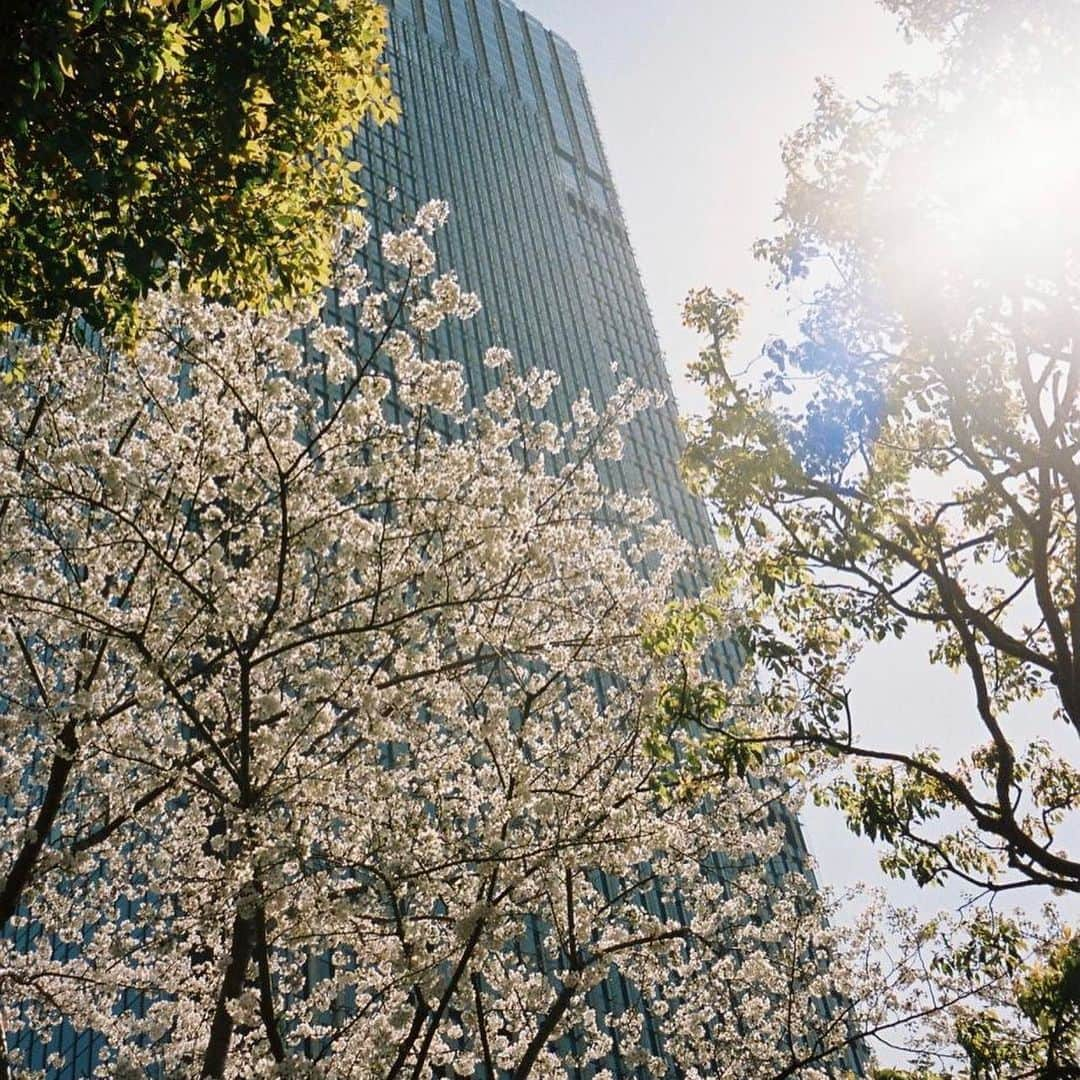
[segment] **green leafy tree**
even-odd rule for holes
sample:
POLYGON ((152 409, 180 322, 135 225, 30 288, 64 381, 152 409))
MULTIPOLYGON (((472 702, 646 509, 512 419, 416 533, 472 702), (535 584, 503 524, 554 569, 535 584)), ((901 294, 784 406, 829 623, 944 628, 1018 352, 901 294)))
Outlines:
POLYGON ((354 164, 345 156, 350 134, 363 119, 390 120, 397 110, 383 60, 386 11, 373 0, 20 0, 10 0, 0 18, 0 323, 36 330, 76 308, 96 327, 114 327, 133 311, 134 302, 176 267, 182 284, 245 306, 263 308, 269 299, 308 295, 328 278, 332 240, 344 211, 359 201, 354 164))
MULTIPOLYGON (((749 588, 741 640, 750 662, 742 689, 699 686, 681 702, 708 731, 706 757, 727 767, 771 746, 814 780, 818 799, 841 808, 851 829, 877 842, 885 871, 927 885, 957 880, 983 893, 1038 889, 1080 894, 1080 852, 1071 849, 1080 798, 1080 456, 1080 216, 1080 152, 1065 123, 1080 112, 1080 6, 1068 0, 881 0, 907 34, 939 50, 939 67, 925 78, 893 75, 877 98, 851 101, 826 80, 819 83, 814 116, 783 145, 786 180, 777 235, 756 248, 803 312, 798 334, 770 342, 749 365, 738 359, 742 298, 698 290, 687 301, 686 321, 709 339, 694 370, 709 399, 708 416, 692 424, 686 465, 695 486, 711 499, 749 588), (961 671, 970 685, 970 712, 934 718, 940 727, 972 733, 968 750, 952 759, 900 728, 871 740, 847 677, 860 647, 900 638, 916 626, 933 632, 930 662, 961 671), (1020 710, 1043 721, 1036 737, 1016 720, 1020 710)), ((1059 1078, 1077 1076, 1075 940, 1062 931, 1059 942, 1021 948, 1007 970, 973 962, 1005 1004, 952 1014, 951 1029, 970 1076, 1059 1078)))
POLYGON ((1023 956, 1024 934, 1014 922, 998 919, 972 919, 961 941, 951 941, 931 960, 929 974, 939 995, 958 1002, 954 1009, 940 1009, 930 1025, 932 1033, 942 1032, 944 1017, 951 1028, 939 1046, 955 1040, 960 1060, 952 1066, 942 1064, 945 1055, 922 1051, 912 1069, 883 1067, 874 1070, 873 1080, 1074 1080, 1080 1073, 1080 941, 1066 931, 1053 940, 1043 937, 1030 956, 1023 956))
POLYGON ((710 398, 710 414, 692 427, 687 469, 739 543, 754 593, 743 643, 763 674, 761 705, 782 724, 775 737, 857 759, 855 776, 831 789, 855 828, 888 845, 888 869, 929 884, 951 874, 989 890, 1039 885, 1080 893, 1080 859, 1061 849, 1059 830, 1080 805, 1080 773, 1069 762, 1080 736, 1080 501, 1080 280, 1076 226, 1064 214, 1080 182, 1080 154, 1047 147, 1042 159, 1028 155, 1014 178, 1017 133, 1033 151, 1056 135, 1057 119, 1080 101, 1080 69, 1069 60, 1080 36, 1080 6, 1066 2, 1007 6, 988 2, 889 2, 909 31, 934 31, 944 52, 941 71, 919 82, 895 76, 882 99, 859 105, 821 83, 815 118, 786 144, 782 235, 758 246, 787 285, 816 274, 797 341, 770 341, 758 380, 732 363, 743 303, 735 294, 694 293, 687 304, 687 321, 711 337, 694 370, 710 398), (863 745, 845 679, 857 646, 900 636, 919 623, 938 635, 931 660, 965 672, 972 688, 971 711, 984 736, 961 761, 950 764, 929 747, 878 750, 863 745), (1022 741, 1010 726, 1011 710, 1031 701, 1045 704, 1045 739, 1022 741))

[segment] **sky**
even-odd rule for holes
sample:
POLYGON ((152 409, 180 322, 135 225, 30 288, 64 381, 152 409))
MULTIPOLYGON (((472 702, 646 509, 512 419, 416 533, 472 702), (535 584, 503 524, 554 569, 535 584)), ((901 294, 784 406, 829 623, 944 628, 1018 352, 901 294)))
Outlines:
POLYGON ((906 66, 912 52, 874 0, 556 0, 518 0, 578 50, 663 345, 681 397, 688 394, 680 373, 696 350, 696 338, 681 328, 679 309, 690 287, 709 284, 719 291, 733 287, 750 301, 747 340, 779 332, 785 324, 785 301, 768 287, 766 268, 754 262, 749 250, 755 239, 769 234, 783 184, 779 142, 810 116, 815 77, 827 74, 858 95, 874 92, 889 72, 906 66))
MULTIPOLYGON (((893 70, 927 70, 930 53, 906 44, 890 16, 872 0, 526 0, 520 3, 578 50, 679 402, 684 411, 695 411, 700 402, 682 374, 697 350, 696 337, 680 326, 680 304, 691 287, 735 288, 749 304, 743 339, 748 360, 767 338, 790 329, 795 315, 783 294, 770 287, 767 268, 752 259, 752 242, 770 234, 783 188, 780 141, 810 117, 815 78, 824 74, 852 96, 873 95, 893 70)), ((863 654, 852 677, 853 707, 871 746, 935 745, 956 754, 981 740, 966 680, 927 663, 930 635, 917 633, 863 654)), ((885 886, 894 903, 917 905, 926 912, 958 899, 959 890, 928 894, 883 878, 869 843, 848 833, 836 813, 809 807, 802 820, 823 882, 840 888, 862 880, 885 886)), ((1016 720, 1035 731, 1041 718, 1030 715, 1016 720)), ((1046 898, 1030 894, 1030 909, 1046 898)))

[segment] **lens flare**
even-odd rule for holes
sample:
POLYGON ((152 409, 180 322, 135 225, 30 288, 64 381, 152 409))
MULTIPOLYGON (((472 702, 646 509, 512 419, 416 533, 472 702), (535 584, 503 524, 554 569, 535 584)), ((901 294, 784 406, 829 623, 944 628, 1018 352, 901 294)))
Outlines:
POLYGON ((1059 279, 1075 259, 1080 235, 1080 99, 1061 96, 996 100, 992 109, 965 103, 939 114, 937 122, 899 148, 892 157, 880 191, 883 279, 905 290, 930 289, 927 304, 962 283, 1012 291, 1020 283, 1059 279))

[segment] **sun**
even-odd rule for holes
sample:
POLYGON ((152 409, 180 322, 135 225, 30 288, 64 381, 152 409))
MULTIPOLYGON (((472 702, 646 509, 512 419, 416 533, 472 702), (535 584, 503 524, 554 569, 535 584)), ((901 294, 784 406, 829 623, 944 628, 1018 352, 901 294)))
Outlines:
POLYGON ((876 207, 886 241, 882 259, 886 277, 911 289, 929 289, 928 303, 940 291, 971 284, 1012 292, 1021 284, 1061 279, 1075 262, 1080 240, 1080 92, 1038 92, 1020 96, 973 95, 957 102, 945 102, 931 122, 897 147, 883 176, 876 207))

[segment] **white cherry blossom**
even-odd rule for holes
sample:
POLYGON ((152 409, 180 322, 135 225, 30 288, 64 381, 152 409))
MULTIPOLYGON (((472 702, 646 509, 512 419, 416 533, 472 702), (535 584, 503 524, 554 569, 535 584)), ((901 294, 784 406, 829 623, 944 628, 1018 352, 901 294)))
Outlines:
POLYGON ((657 705, 686 660, 647 649, 642 629, 659 621, 692 554, 643 498, 604 491, 591 458, 619 456, 620 431, 653 397, 627 382, 604 407, 581 400, 566 430, 543 413, 558 379, 551 372, 515 372, 504 349, 483 356, 500 385, 468 409, 461 364, 430 354, 432 319, 468 317, 478 303, 448 274, 428 283, 435 259, 425 239, 446 219, 445 204, 432 203, 381 248, 409 282, 398 301, 369 289, 345 242, 340 268, 378 345, 365 357, 315 310, 255 316, 172 291, 146 300, 137 346, 104 351, 22 345, 27 382, 6 390, 0 456, 0 813, 0 1007, 6 1027, 51 1032, 62 1020, 105 1037, 100 1076, 356 1077, 463 1076, 563 1077, 574 1062, 604 1072, 613 1051, 647 1075, 766 1080, 794 1064, 803 1077, 834 1061, 849 1037, 846 1015, 817 1008, 836 989, 859 996, 821 902, 799 873, 767 889, 762 868, 783 849, 788 791, 781 778, 708 777, 697 776, 692 735, 665 721, 657 705), (439 415, 457 419, 453 441, 439 434, 439 415), (647 1012, 662 1045, 644 1035, 647 1012))

